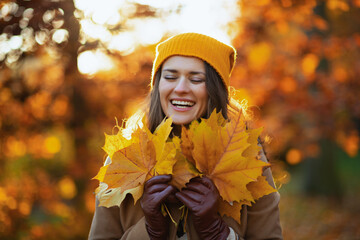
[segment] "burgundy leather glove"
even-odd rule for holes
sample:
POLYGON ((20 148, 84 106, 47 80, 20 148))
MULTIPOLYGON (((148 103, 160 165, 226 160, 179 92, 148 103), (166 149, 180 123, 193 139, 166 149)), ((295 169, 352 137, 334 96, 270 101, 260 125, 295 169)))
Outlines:
POLYGON ((145 217, 146 228, 151 240, 152 239, 158 240, 163 239, 167 239, 169 222, 169 218, 167 215, 165 218, 161 212, 161 204, 164 203, 167 198, 176 191, 176 188, 168 183, 171 179, 171 175, 161 175, 150 178, 145 184, 144 187, 144 191, 140 204, 143 210, 145 217))
POLYGON ((192 214, 196 231, 201 239, 212 240, 219 240, 226 239, 230 232, 229 227, 224 223, 222 219, 218 213, 218 207, 220 196, 218 191, 216 187, 210 179, 206 177, 197 177, 190 180, 190 182, 186 184, 186 188, 175 194, 177 198, 187 206, 190 211, 189 214, 192 214))

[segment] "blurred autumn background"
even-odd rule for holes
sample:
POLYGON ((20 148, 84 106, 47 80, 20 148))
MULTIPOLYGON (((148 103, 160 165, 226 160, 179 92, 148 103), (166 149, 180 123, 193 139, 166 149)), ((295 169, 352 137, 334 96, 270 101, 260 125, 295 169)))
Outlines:
POLYGON ((234 46, 239 53, 231 82, 255 108, 255 125, 264 126, 264 146, 271 162, 275 179, 281 195, 281 219, 285 239, 360 239, 360 157, 358 153, 360 124, 360 0, 249 0, 197 1, 93 0, 0 0, 0 239, 86 239, 94 210, 94 191, 98 183, 93 179, 106 157, 102 147, 104 143, 104 132, 111 134, 116 118, 120 120, 131 115, 146 97, 156 43, 176 33, 187 31, 195 31, 208 34, 234 46))

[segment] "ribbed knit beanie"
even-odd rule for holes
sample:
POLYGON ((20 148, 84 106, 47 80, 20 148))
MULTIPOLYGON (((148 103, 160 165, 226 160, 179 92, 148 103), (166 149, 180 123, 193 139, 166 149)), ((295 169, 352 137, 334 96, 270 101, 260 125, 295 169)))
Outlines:
POLYGON ((197 33, 184 33, 182 34, 176 35, 158 44, 156 48, 156 55, 153 64, 151 80, 151 87, 153 87, 155 75, 162 63, 171 56, 176 55, 197 57, 207 62, 215 69, 222 79, 227 88, 229 85, 229 79, 235 63, 236 57, 236 50, 231 46, 225 44, 209 36, 197 33))

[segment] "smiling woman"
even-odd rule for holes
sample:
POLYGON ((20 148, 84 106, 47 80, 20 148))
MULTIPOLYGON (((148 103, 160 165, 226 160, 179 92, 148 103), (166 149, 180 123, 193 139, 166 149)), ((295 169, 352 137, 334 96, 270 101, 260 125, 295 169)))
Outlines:
MULTIPOLYGON (((158 169, 150 170, 153 174, 141 183, 135 182, 136 187, 126 190, 140 192, 143 196, 126 195, 126 191, 115 197, 123 199, 120 204, 109 208, 98 205, 102 197, 107 198, 105 191, 110 194, 117 191, 122 192, 123 184, 116 190, 113 185, 103 178, 98 196, 96 209, 90 232, 89 239, 215 239, 223 240, 228 239, 282 239, 278 208, 279 194, 273 189, 274 185, 270 168, 263 170, 262 166, 267 165, 267 160, 260 146, 257 146, 257 137, 252 137, 257 150, 249 150, 254 153, 253 162, 257 162, 261 168, 259 175, 263 173, 264 182, 272 189, 250 206, 249 203, 237 202, 232 201, 229 207, 234 214, 229 217, 220 213, 223 200, 218 188, 211 178, 210 174, 204 173, 190 178, 182 189, 177 189, 170 179, 175 178, 175 173, 171 171, 172 175, 156 174, 158 169), (180 214, 184 205, 188 210, 188 214, 180 214), (166 208, 168 214, 163 214, 166 208), (170 219, 177 223, 172 224, 170 219)), ((168 138, 166 134, 164 140, 172 146, 171 140, 177 141, 178 137, 196 138, 187 134, 182 134, 182 128, 186 129, 190 123, 200 121, 209 121, 209 116, 215 109, 222 114, 223 119, 230 122, 236 120, 227 117, 230 110, 228 88, 230 75, 235 64, 236 52, 234 48, 208 36, 196 33, 183 33, 175 36, 159 44, 156 49, 156 57, 154 61, 151 82, 150 100, 146 112, 146 122, 153 136, 164 135, 164 130, 155 130, 162 127, 164 119, 171 118, 173 127, 168 138)), ((140 168, 138 163, 127 153, 133 151, 125 146, 122 153, 125 158, 130 160, 120 171, 133 172, 140 168)), ((231 167, 243 164, 248 166, 249 162, 242 160, 242 154, 233 154, 234 149, 229 147, 231 167)), ((114 164, 104 167, 106 173, 121 161, 114 155, 107 159, 106 164, 113 160, 114 164)), ((248 137, 242 137, 236 141, 243 147, 247 148, 248 143, 240 144, 248 137)), ((215 165, 209 160, 212 156, 205 156, 205 165, 215 165)), ((175 154, 168 157, 165 161, 178 161, 175 154)), ((145 142, 140 142, 137 149, 147 149, 145 142)), ((148 154, 142 150, 134 150, 136 155, 148 154)), ((147 166, 151 164, 142 156, 141 161, 147 166)), ((220 174, 228 176, 229 172, 222 169, 220 174)), ((246 193, 240 191, 241 199, 245 199, 246 193)), ((247 178, 238 171, 236 177, 247 178)), ((190 158, 183 161, 192 165, 190 158)), ((236 190, 239 186, 238 182, 233 184, 236 190)), ((213 146, 211 150, 215 153, 217 148, 213 146)), ((261 191, 262 186, 256 185, 261 191)))

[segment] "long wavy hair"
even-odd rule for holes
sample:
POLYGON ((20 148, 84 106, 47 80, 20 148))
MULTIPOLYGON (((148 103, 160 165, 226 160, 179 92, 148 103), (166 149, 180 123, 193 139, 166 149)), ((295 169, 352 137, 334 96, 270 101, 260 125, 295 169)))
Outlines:
MULTIPOLYGON (((228 114, 229 94, 227 89, 221 78, 214 68, 209 64, 205 61, 204 61, 206 77, 206 81, 205 82, 208 95, 208 100, 207 109, 204 118, 208 118, 215 108, 218 113, 220 111, 225 119, 228 119, 228 114)), ((166 117, 162 109, 160 101, 159 84, 161 76, 161 70, 162 66, 160 66, 154 77, 154 85, 150 94, 150 99, 148 109, 148 126, 151 132, 154 132, 157 127, 163 120, 166 117)))

